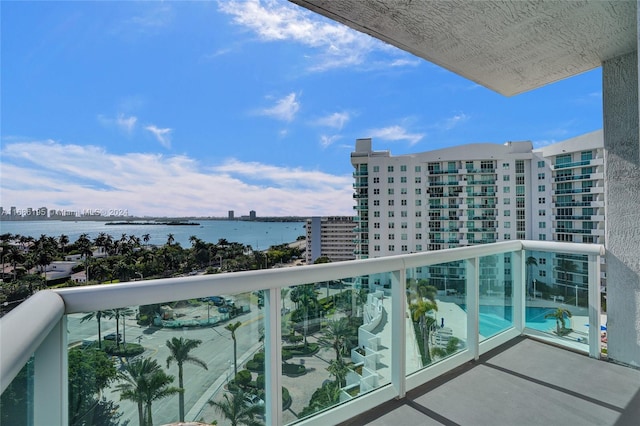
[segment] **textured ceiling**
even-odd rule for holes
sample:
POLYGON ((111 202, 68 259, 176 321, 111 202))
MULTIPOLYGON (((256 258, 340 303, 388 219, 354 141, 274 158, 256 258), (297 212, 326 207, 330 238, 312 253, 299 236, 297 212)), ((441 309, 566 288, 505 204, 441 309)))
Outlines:
POLYGON ((289 0, 306 8, 405 50, 505 95, 514 95, 600 66, 603 61, 637 50, 637 1, 616 0, 612 1, 554 1, 384 0, 289 0))

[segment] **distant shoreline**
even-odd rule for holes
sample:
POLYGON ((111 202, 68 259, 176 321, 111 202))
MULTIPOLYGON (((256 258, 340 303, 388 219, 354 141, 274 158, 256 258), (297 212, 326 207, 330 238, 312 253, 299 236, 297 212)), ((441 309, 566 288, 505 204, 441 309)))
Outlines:
POLYGON ((193 222, 183 222, 179 221, 161 222, 152 222, 127 221, 123 222, 109 222, 105 225, 158 225, 181 226, 199 226, 201 223, 193 222))
POLYGON ((17 222, 40 221, 80 222, 81 221, 104 222, 123 222, 123 224, 131 222, 140 222, 136 224, 142 224, 148 222, 151 224, 163 222, 162 224, 171 224, 168 222, 183 222, 197 220, 231 221, 244 222, 305 222, 309 217, 286 216, 284 217, 256 217, 255 219, 245 218, 211 217, 144 217, 126 216, 128 217, 116 216, 107 217, 99 216, 91 216, 45 217, 41 216, 11 217, 7 215, 0 215, 0 222, 17 222))

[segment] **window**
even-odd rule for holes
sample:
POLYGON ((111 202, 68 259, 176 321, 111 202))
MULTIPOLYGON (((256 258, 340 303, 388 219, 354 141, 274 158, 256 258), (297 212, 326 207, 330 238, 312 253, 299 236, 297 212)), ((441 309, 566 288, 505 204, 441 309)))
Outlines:
POLYGON ((389 206, 393 206, 394 204, 394 200, 388 200, 388 204, 389 206))
POLYGON ((416 195, 420 195, 421 193, 421 188, 417 188, 416 187, 415 192, 416 195))
POLYGON ((394 240, 395 236, 394 234, 389 234, 388 237, 389 240, 394 240))
POLYGON ((581 160, 583 161, 587 161, 592 159, 593 157, 593 155, 592 151, 584 151, 582 152, 581 153, 581 160))
POLYGON ((393 195, 394 193, 394 188, 388 188, 388 195, 393 195))
POLYGON ((390 173, 394 171, 394 166, 388 166, 388 172, 390 172, 390 173))
POLYGON ((503 235, 503 239, 505 240, 509 240, 511 239, 511 235, 510 233, 506 233, 503 235))
POLYGON ((421 172, 421 166, 415 166, 415 172, 419 172, 417 173, 421 172))
POLYGON ((418 228, 421 228, 422 226, 422 222, 416 222, 416 226, 414 227, 418 228))
POLYGON ((504 187, 503 188, 503 193, 510 193, 510 187, 506 186, 504 187))
POLYGON ((539 222, 539 224, 538 225, 540 229, 542 229, 546 228, 546 223, 544 222, 539 222))
POLYGON ((407 229, 407 222, 404 222, 400 223, 400 228, 405 229, 407 229))
POLYGON ((407 194, 407 188, 401 188, 401 194, 407 194))
POLYGON ((544 209, 539 209, 538 211, 538 215, 541 216, 545 216, 546 214, 546 210, 544 209))
POLYGON ((392 184, 393 182, 394 184, 394 178, 392 177, 388 177, 388 183, 392 184))
POLYGON ((541 160, 542 161, 538 161, 537 164, 538 168, 543 168, 545 166, 545 162, 541 160))
POLYGON ((407 240, 408 238, 407 234, 405 233, 403 234, 401 234, 401 240, 407 240))
POLYGON ((401 182, 402 183, 406 183, 407 181, 407 180, 406 176, 401 176, 400 180, 401 179, 400 183, 401 182))
POLYGON ((524 176, 516 176, 516 184, 519 185, 524 185, 525 181, 525 180, 524 176))
POLYGON ((509 217, 511 214, 510 215, 511 211, 509 210, 504 210, 504 215, 505 217, 509 217))
POLYGON ((517 173, 524 173, 524 160, 516 160, 515 167, 516 174, 517 173))
POLYGON ((389 224, 388 222, 388 227, 389 229, 393 229, 395 228, 395 224, 394 222, 390 222, 389 224))
POLYGON ((374 217, 380 217, 380 211, 374 211, 374 217))
POLYGON ((510 205, 510 199, 508 198, 504 198, 503 200, 503 204, 506 205, 510 205))
POLYGON ((539 270, 539 276, 542 277, 546 277, 546 271, 544 270, 539 270))
POLYGON ((380 200, 377 200, 377 199, 373 201, 373 205, 375 206, 379 206, 380 204, 380 200))
POLYGON ((394 245, 389 245, 388 247, 388 251, 395 251, 395 249, 394 245))
POLYGON ((380 246, 378 245, 374 245, 374 251, 380 251, 380 246))
POLYGON ((504 223, 504 227, 508 229, 509 228, 511 228, 511 222, 508 221, 504 223))
POLYGON ((522 240, 526 238, 525 233, 523 232, 517 232, 516 234, 516 238, 522 240))
POLYGON ((419 176, 417 177, 415 177, 415 182, 416 184, 420 184, 421 182, 421 177, 419 176))
POLYGON ((507 164, 506 162, 502 164, 503 169, 509 169, 510 166, 508 162, 507 164))
POLYGON ((417 233, 416 235, 416 239, 419 240, 423 239, 422 238, 422 234, 421 233, 417 233))
POLYGON ((517 185, 516 188, 516 195, 524 195, 525 191, 525 186, 523 185, 517 185))
POLYGON ((407 170, 407 166, 405 165, 401 165, 400 167, 400 171, 402 172, 406 172, 407 170))
POLYGON ((379 172, 379 166, 373 166, 373 172, 379 172))
POLYGON ((545 185, 538 185, 538 191, 540 192, 544 192, 545 190, 545 185))
POLYGON ((538 261, 538 265, 546 265, 546 258, 539 258, 538 261))
POLYGON ((538 203, 541 204, 545 204, 546 202, 546 201, 545 197, 542 197, 538 198, 538 203))
POLYGON ((541 242, 542 241, 546 240, 546 235, 544 234, 539 234, 538 238, 541 242))
POLYGON ((379 240, 380 238, 380 234, 374 234, 374 240, 379 240))
POLYGON ((422 200, 418 199, 416 200, 415 201, 415 205, 417 206, 421 206, 422 204, 421 205, 421 201, 422 200))
POLYGON ((373 190, 374 195, 379 195, 380 193, 380 189, 378 188, 374 188, 374 192, 373 190))
POLYGON ((379 181, 379 177, 374 177, 373 179, 373 183, 375 184, 379 183, 380 179, 379 181))
POLYGON ((416 211, 415 215, 416 217, 420 217, 422 216, 421 211, 416 211))
POLYGON ((403 211, 405 210, 401 211, 401 217, 407 217, 408 215, 407 211, 403 211))
POLYGON ((380 223, 376 222, 374 224, 374 228, 380 228, 380 223))
POLYGON ((402 245, 401 248, 402 251, 404 252, 408 251, 408 246, 406 245, 402 245))
POLYGON ((510 176, 508 175, 503 175, 503 181, 507 182, 510 181, 510 176))
POLYGON ((566 154, 562 155, 558 155, 555 160, 555 165, 558 166, 559 166, 571 163, 572 160, 571 155, 572 154, 566 154))
POLYGON ((388 213, 388 217, 394 217, 394 211, 389 211, 388 213))

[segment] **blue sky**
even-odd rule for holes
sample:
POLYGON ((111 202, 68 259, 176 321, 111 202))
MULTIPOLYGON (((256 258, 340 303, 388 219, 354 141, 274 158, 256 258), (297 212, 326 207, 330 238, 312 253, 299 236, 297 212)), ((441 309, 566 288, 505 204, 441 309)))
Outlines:
POLYGON ((125 209, 138 216, 225 216, 230 209, 241 215, 255 209, 258 215, 353 215, 351 152, 357 138, 372 137, 374 149, 400 154, 418 152, 470 143, 530 140, 538 147, 602 128, 601 69, 595 70, 509 99, 432 64, 284 1, 247 1, 171 2, 1 2, 1 133, 0 206, 69 209, 125 209))

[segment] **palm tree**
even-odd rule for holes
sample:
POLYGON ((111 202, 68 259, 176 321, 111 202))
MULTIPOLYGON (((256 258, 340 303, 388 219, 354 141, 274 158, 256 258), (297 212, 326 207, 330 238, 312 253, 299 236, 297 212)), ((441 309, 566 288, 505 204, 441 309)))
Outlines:
POLYGON ((81 318, 81 322, 83 322, 88 321, 94 318, 97 320, 98 324, 98 343, 99 349, 102 349, 101 344, 102 339, 101 334, 101 321, 102 315, 106 312, 102 311, 94 311, 96 312, 91 312, 87 314, 81 318))
POLYGON ((86 282, 89 283, 89 270, 90 258, 93 254, 91 246, 91 242, 88 237, 88 234, 84 233, 81 234, 76 242, 76 245, 78 248, 82 257, 84 257, 85 261, 85 272, 86 282))
POLYGON ((143 234, 142 238, 146 246, 147 244, 148 246, 148 242, 150 241, 150 234, 146 233, 148 234, 143 234))
POLYGON ((175 240, 174 234, 170 233, 167 236, 167 243, 165 243, 169 246, 171 246, 175 240))
POLYGON ((231 332, 231 336, 233 341, 234 365, 234 379, 236 375, 237 377, 237 344, 235 332, 242 324, 240 321, 238 321, 232 324, 227 324, 224 328, 229 331, 231 332))
POLYGON ((175 377, 166 374, 156 360, 147 358, 130 363, 124 364, 124 370, 118 374, 118 378, 125 383, 117 384, 116 388, 121 394, 121 400, 129 400, 137 403, 140 426, 153 426, 152 411, 152 402, 183 391, 182 389, 170 386, 175 377))
POLYGON ((58 242, 61 248, 63 257, 64 259, 65 251, 65 247, 68 245, 70 241, 68 236, 64 234, 61 234, 58 239, 58 242))
POLYGON ((526 282, 527 282, 528 293, 531 293, 533 286, 532 276, 532 272, 531 270, 533 266, 538 266, 538 264, 536 258, 532 256, 528 256, 526 260, 527 274, 526 282))
POLYGON ((329 320, 327 326, 324 331, 324 336, 321 341, 329 344, 335 351, 336 355, 336 361, 343 362, 343 352, 350 339, 351 328, 349 325, 349 320, 343 317, 337 320, 329 320))
POLYGON ((559 307, 555 311, 545 314, 545 318, 556 318, 556 334, 560 337, 562 330, 566 329, 565 317, 571 318, 572 316, 571 312, 568 309, 559 307))
POLYGON ((259 426, 264 424, 255 417, 262 414, 263 408, 259 405, 255 404, 249 405, 244 400, 244 393, 240 391, 235 393, 231 394, 231 398, 228 393, 223 395, 224 400, 218 401, 209 401, 209 404, 214 407, 217 412, 223 415, 230 422, 232 426, 244 425, 249 426, 259 426))
POLYGON ((171 340, 167 340, 166 344, 171 354, 166 361, 168 369, 172 361, 175 361, 178 367, 178 385, 183 391, 179 395, 179 418, 180 422, 184 422, 184 394, 183 373, 183 364, 187 362, 197 365, 208 371, 208 368, 205 362, 200 359, 190 355, 190 352, 202 343, 202 340, 188 339, 173 337, 171 340))
POLYGON ((427 314, 432 311, 437 311, 437 304, 431 301, 423 299, 413 303, 409 306, 412 316, 414 322, 419 322, 420 329, 422 333, 424 356, 426 364, 431 363, 431 356, 429 346, 429 336, 431 328, 435 325, 436 319, 427 314))

